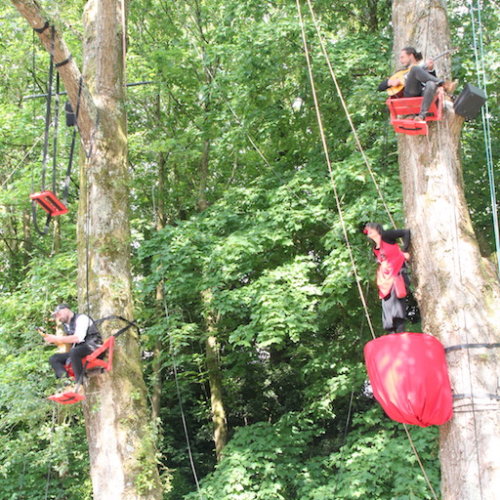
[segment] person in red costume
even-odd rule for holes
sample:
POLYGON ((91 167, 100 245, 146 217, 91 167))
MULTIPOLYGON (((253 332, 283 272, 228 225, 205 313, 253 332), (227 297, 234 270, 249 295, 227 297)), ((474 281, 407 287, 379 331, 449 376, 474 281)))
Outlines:
POLYGON ((409 259, 408 248, 410 244, 410 231, 406 229, 385 231, 379 223, 366 223, 362 232, 374 242, 373 252, 378 263, 376 281, 380 298, 382 302, 382 317, 383 327, 388 333, 401 332, 405 330, 406 315, 405 310, 405 298, 408 293, 409 282, 406 272, 406 263, 409 259), (396 243, 399 238, 403 238, 403 249, 396 243))

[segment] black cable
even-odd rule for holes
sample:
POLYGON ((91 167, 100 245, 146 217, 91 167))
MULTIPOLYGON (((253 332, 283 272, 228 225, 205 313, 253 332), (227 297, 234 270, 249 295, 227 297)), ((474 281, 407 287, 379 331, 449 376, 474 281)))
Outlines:
MULTIPOLYGON (((41 191, 45 191, 46 168, 47 164, 49 139, 49 133, 51 118, 52 87, 53 81, 54 64, 53 61, 54 42, 55 32, 54 27, 51 27, 51 47, 49 69, 47 88, 47 100, 45 118, 44 147, 43 145, 42 174, 41 191)), ((43 236, 48 233, 50 222, 52 217, 49 212, 47 216, 44 229, 42 231, 38 225, 36 201, 32 201, 32 209, 33 225, 38 234, 43 236)), ((45 26, 42 31, 44 31, 48 26, 45 26)))
POLYGON ((47 100, 45 118, 45 132, 43 152, 42 167, 42 175, 41 190, 44 191, 45 187, 46 167, 48 155, 49 133, 51 118, 52 89, 54 68, 53 55, 52 55, 54 48, 54 26, 51 29, 51 47, 49 69, 48 81, 47 88, 47 100))
POLYGON ((63 190, 63 204, 66 205, 68 197, 69 185, 71 178, 72 165, 73 161, 74 153, 76 142, 77 126, 80 107, 81 98, 83 83, 83 77, 80 75, 76 108, 74 116, 75 123, 71 141, 70 152, 65 178, 63 190))
POLYGON ((57 153, 58 137, 59 115, 59 109, 60 101, 58 93, 59 93, 60 80, 58 71, 56 73, 56 90, 55 95, 54 118, 54 130, 53 141, 52 164, 52 192, 56 195, 56 183, 57 161, 57 153))

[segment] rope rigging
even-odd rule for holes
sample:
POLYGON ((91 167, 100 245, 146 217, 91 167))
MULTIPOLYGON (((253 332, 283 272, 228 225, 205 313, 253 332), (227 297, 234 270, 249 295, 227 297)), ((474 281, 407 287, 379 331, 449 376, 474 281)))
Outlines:
POLYGON ((33 223, 36 231, 42 236, 47 234, 49 229, 50 223, 53 216, 61 215, 68 212, 66 206, 58 200, 55 194, 56 188, 57 154, 59 123, 59 93, 60 81, 59 74, 56 70, 55 94, 54 117, 52 121, 52 101, 53 89, 54 69, 61 65, 54 64, 53 52, 54 52, 55 29, 52 25, 51 30, 51 40, 49 70, 48 76, 45 121, 42 165, 41 182, 41 191, 33 194, 33 179, 32 182, 32 193, 30 197, 32 201, 32 211, 33 223), (52 123, 54 129, 52 145, 52 164, 51 191, 46 190, 46 175, 49 152, 50 130, 52 123), (45 226, 43 230, 38 226, 37 209, 37 203, 47 212, 45 226))
MULTIPOLYGON (((350 259, 353 270, 355 276, 359 294, 370 330, 374 339, 376 338, 361 284, 356 264, 349 240, 348 234, 343 214, 342 207, 338 193, 329 154, 323 123, 316 91, 314 79, 307 41, 304 23, 300 5, 300 0, 296 0, 297 11, 300 23, 301 33, 305 57, 307 65, 309 77, 317 119, 320 135, 324 153, 330 176, 330 179, 334 193, 337 209, 350 259)), ((415 455, 426 482, 435 500, 439 500, 430 481, 416 449, 406 424, 403 424, 412 449, 415 455)), ((310 0, 307 0, 311 10, 310 0)))
POLYGON ((394 228, 397 226, 388 207, 382 192, 377 181, 361 142, 344 97, 326 49, 324 38, 321 33, 317 19, 311 4, 310 0, 307 1, 312 20, 317 34, 321 49, 323 55, 327 64, 330 75, 334 84, 345 114, 351 128, 358 149, 361 154, 368 171, 377 191, 378 195, 381 200, 388 217, 394 228))
POLYGON ((341 203, 334 176, 328 147, 324 131, 323 122, 319 106, 315 85, 307 42, 304 24, 301 10, 299 0, 296 0, 297 10, 299 16, 303 46, 306 60, 311 88, 316 114, 323 150, 328 169, 331 182, 344 238, 349 255, 360 297, 368 324, 373 338, 376 338, 374 328, 370 317, 366 300, 361 285, 361 281, 350 243, 345 222, 341 203))
MULTIPOLYGON (((497 202, 492 149, 492 145, 490 121, 490 116, 487 98, 481 109, 484 143, 490 194, 496 254, 497 268, 500 277, 500 234, 498 216, 498 206, 497 202)), ((477 5, 475 8, 473 0, 468 0, 471 22, 473 38, 473 47, 478 86, 483 89, 487 96, 485 62, 483 36, 483 32, 481 16, 481 2, 477 0, 477 5), (477 18, 473 13, 477 12, 477 18)))
MULTIPOLYGON (((190 464, 198 495, 200 500, 204 500, 201 492, 195 464, 191 447, 187 423, 183 407, 183 401, 181 396, 180 387, 178 380, 177 364, 171 336, 169 336, 169 348, 171 356, 177 395, 179 402, 179 408, 181 413, 181 417, 190 464)), ((163 304, 165 317, 169 323, 170 319, 168 307, 166 299, 166 290, 163 290, 163 304)))

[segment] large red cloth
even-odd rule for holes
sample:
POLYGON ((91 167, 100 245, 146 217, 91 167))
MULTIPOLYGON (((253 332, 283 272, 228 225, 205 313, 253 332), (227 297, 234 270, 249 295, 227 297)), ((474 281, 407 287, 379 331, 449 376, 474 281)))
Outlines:
POLYGON ((429 334, 405 332, 385 335, 369 342, 364 347, 365 360, 369 378, 375 397, 389 417, 398 422, 424 427, 444 424, 453 416, 452 395, 444 349, 439 340, 429 334))

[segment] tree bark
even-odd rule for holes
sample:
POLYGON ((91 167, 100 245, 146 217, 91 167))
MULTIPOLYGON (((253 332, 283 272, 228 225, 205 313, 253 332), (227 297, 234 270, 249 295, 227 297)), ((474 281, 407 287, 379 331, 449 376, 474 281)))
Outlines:
MULTIPOLYGON (((128 205, 127 138, 124 87, 122 9, 126 4, 126 0, 90 0, 86 6, 84 16, 84 58, 85 78, 81 80, 81 75, 73 59, 58 69, 75 110, 78 91, 83 80, 79 119, 79 129, 86 153, 80 168, 80 201, 78 217, 78 283, 80 311, 88 313, 96 319, 115 313, 131 319, 133 309, 130 268, 130 237, 128 205)), ((86 399, 83 405, 89 450, 94 500, 158 500, 163 497, 157 468, 154 434, 147 405, 146 390, 141 369, 138 335, 134 330, 129 330, 116 341, 112 372, 91 379, 85 386, 86 399)), ((32 27, 43 27, 47 18, 34 0, 11 0, 32 27)), ((49 29, 39 35, 46 48, 51 51, 54 39, 54 58, 56 63, 67 58, 69 53, 60 34, 49 29)), ((107 337, 116 331, 116 325, 105 323, 102 328, 103 337, 107 337)))
MULTIPOLYGON (((412 230, 412 266, 416 280, 416 292, 423 318, 423 330, 438 337, 445 346, 479 343, 500 343, 500 287, 494 266, 481 256, 472 226, 464 194, 462 171, 459 154, 462 119, 454 114, 449 102, 442 121, 430 124, 428 137, 398 134, 398 153, 407 226, 412 230)), ((443 500, 460 499, 467 500, 496 498, 500 489, 500 420, 498 391, 500 367, 497 361, 498 348, 463 348, 448 352, 447 357, 454 396, 454 418, 441 428, 440 449, 443 500)), ((394 51, 396 59, 402 47, 413 46, 430 57, 451 47, 444 1, 438 0, 418 0, 414 2, 395 0, 393 4, 394 51)), ((445 57, 436 62, 437 72, 440 77, 450 78, 450 57, 445 57)))
POLYGON ((217 461, 221 461, 223 449, 227 442, 228 432, 225 408, 223 402, 223 397, 222 380, 219 359, 220 346, 217 337, 217 331, 216 327, 217 321, 213 311, 211 290, 208 289, 202 292, 202 299, 204 307, 205 322, 205 326, 207 333, 207 338, 205 343, 206 361, 210 391, 212 420, 213 424, 213 432, 217 461))
MULTIPOLYGON (((153 374, 152 401, 152 416, 154 420, 160 418, 161 398, 163 381, 162 372, 162 353, 164 349, 163 342, 161 337, 157 337, 155 344, 152 366, 153 374)), ((165 181, 167 157, 163 152, 159 154, 158 177, 158 194, 154 208, 156 220, 156 230, 161 231, 165 226, 166 217, 165 208, 165 181)), ((164 283, 162 279, 156 288, 156 305, 160 316, 165 314, 164 307, 164 283)), ((158 99, 158 116, 160 112, 159 99, 158 99)))

